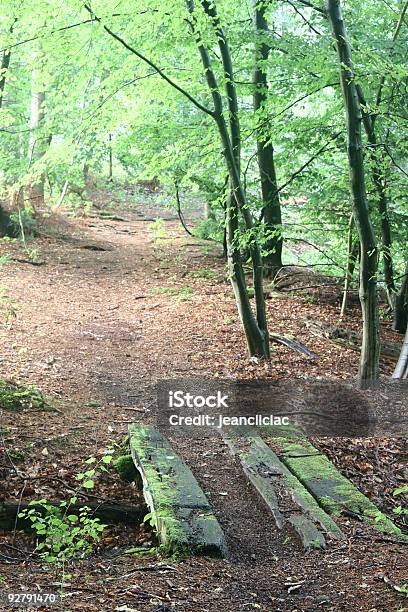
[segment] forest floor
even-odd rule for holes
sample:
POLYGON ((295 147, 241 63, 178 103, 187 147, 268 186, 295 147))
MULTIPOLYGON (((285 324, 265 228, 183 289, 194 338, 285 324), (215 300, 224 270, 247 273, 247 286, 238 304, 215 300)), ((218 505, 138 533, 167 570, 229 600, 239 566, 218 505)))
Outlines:
MULTIPOLYGON (((165 378, 261 378, 279 380, 308 377, 349 379, 357 374, 358 354, 312 335, 303 323, 303 315, 330 323, 338 323, 339 305, 334 295, 287 294, 267 300, 268 317, 274 334, 292 335, 320 357, 315 361, 276 344, 270 363, 249 363, 220 247, 186 236, 170 213, 140 199, 139 204, 121 205, 113 212, 123 220, 87 216, 75 218, 54 214, 46 221, 40 235, 29 243, 30 250, 43 265, 28 264, 19 242, 2 243, 0 254, 12 259, 2 267, 2 285, 8 288, 1 307, 10 315, 10 325, 0 329, 2 349, 0 376, 39 387, 58 402, 58 412, 1 412, 1 500, 67 499, 79 485, 74 475, 84 470, 84 461, 91 456, 101 457, 108 445, 123 440, 130 422, 156 424, 155 383, 165 378), (152 222, 157 217, 165 218, 165 232, 152 222)), ((190 466, 212 504, 226 536, 230 556, 224 560, 201 558, 163 560, 159 553, 127 554, 128 547, 154 545, 154 535, 146 528, 116 528, 108 532, 96 553, 66 569, 63 610, 107 610, 227 612, 256 609, 263 611, 403 611, 405 598, 394 587, 407 581, 407 547, 390 541, 357 522, 341 518, 341 526, 348 536, 347 543, 331 543, 325 552, 305 552, 285 531, 280 532, 247 483, 226 446, 212 439, 173 439, 174 446, 190 466)), ((391 492, 408 481, 408 450, 403 438, 316 440, 342 472, 390 516, 396 501, 391 492)), ((7 591, 35 584, 54 589, 62 575, 28 554, 32 541, 18 534, 0 535, 0 588, 7 591)), ((106 499, 140 504, 142 493, 110 472, 99 477, 89 499, 106 499)), ((357 305, 341 323, 345 328, 359 329, 357 305)), ((385 321, 382 334, 389 339, 399 340, 385 321)), ((382 375, 389 376, 393 364, 382 363, 382 375)))

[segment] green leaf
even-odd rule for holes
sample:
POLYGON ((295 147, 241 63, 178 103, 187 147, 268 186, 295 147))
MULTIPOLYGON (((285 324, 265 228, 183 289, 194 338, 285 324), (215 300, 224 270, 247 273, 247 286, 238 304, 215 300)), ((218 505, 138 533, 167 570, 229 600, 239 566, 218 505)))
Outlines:
POLYGON ((90 489, 94 488, 94 484, 95 484, 93 480, 89 479, 90 480, 86 480, 83 484, 84 488, 89 489, 90 489))
POLYGON ((77 522, 79 520, 77 515, 71 514, 66 517, 67 519, 68 520, 73 523, 77 522))

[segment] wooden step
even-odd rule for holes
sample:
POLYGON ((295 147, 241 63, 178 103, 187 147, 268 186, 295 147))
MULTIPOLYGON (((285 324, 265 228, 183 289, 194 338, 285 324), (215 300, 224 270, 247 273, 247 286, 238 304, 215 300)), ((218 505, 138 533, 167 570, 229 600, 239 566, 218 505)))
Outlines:
POLYGON ((273 439, 272 443, 282 462, 313 496, 324 510, 333 517, 342 515, 363 520, 382 532, 390 534, 402 539, 408 538, 377 508, 373 502, 355 487, 346 477, 341 474, 328 458, 304 438, 291 439, 282 437, 273 439))
POLYGON ((305 549, 322 548, 326 545, 324 534, 331 539, 343 539, 344 535, 334 521, 319 505, 314 498, 265 443, 260 437, 241 430, 239 434, 224 434, 224 440, 232 451, 239 459, 246 476, 255 488, 258 494, 265 503, 274 517, 277 527, 281 528, 289 524, 294 528, 301 540, 305 549))
POLYGON ((199 554, 215 556, 224 556, 226 552, 225 538, 222 530, 205 495, 191 471, 181 458, 175 453, 169 441, 154 427, 131 424, 129 430, 131 452, 135 465, 142 477, 144 497, 149 508, 161 543, 170 551, 191 554, 199 554))

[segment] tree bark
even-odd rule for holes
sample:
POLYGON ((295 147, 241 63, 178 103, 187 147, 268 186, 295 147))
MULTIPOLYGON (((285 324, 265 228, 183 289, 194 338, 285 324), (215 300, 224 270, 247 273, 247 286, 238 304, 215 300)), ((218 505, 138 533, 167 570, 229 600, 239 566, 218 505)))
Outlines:
POLYGON ((407 265, 403 280, 399 291, 395 298, 394 318, 393 323, 393 329, 398 332, 404 334, 407 328, 408 322, 408 265, 407 265))
MULTIPOLYGON (((32 75, 32 88, 30 114, 30 135, 28 149, 28 160, 29 168, 37 159, 41 158, 45 150, 43 137, 41 136, 40 131, 44 117, 43 106, 45 99, 45 95, 37 83, 37 70, 34 69, 32 75)), ((44 200, 44 189, 45 177, 43 172, 40 177, 36 178, 29 186, 29 198, 31 203, 35 206, 43 204, 44 200)))
POLYGON ((393 374, 393 378, 398 379, 408 379, 408 328, 407 328, 404 341, 399 360, 393 374))
POLYGON ((389 215, 389 211, 384 174, 382 168, 384 164, 384 155, 378 148, 377 137, 375 129, 375 124, 367 111, 367 104, 362 89, 360 85, 356 85, 356 88, 362 109, 362 115, 363 123, 370 148, 370 160, 372 177, 377 196, 377 203, 380 220, 381 233, 383 257, 384 277, 389 305, 393 309, 396 289, 394 279, 393 265, 391 249, 392 249, 392 236, 389 215))
POLYGON ((353 276, 354 270, 358 255, 358 242, 353 242, 353 235, 354 219, 352 214, 349 221, 348 240, 348 248, 346 269, 344 281, 344 286, 343 297, 340 315, 340 318, 343 318, 347 309, 348 304, 348 300, 351 283, 353 276))
POLYGON ((113 180, 113 159, 112 140, 112 136, 113 135, 109 134, 108 141, 109 165, 108 178, 108 179, 111 183, 113 180))
MULTIPOLYGON (((8 69, 10 64, 11 54, 10 50, 6 49, 3 54, 0 69, 0 110, 3 104, 4 93, 8 69)), ((11 236, 9 237, 15 236, 15 227, 13 223, 10 218, 9 214, 0 206, 0 236, 11 236)), ((10 33, 12 30, 11 26, 10 33)))
POLYGON ((3 102, 4 92, 7 74, 8 69, 10 64, 11 53, 8 49, 4 51, 1 63, 0 72, 0 109, 2 108, 3 102))
MULTIPOLYGON (((265 254, 263 258, 265 276, 273 277, 282 266, 282 249, 283 245, 281 207, 276 174, 273 145, 264 135, 263 130, 257 125, 257 156, 260 175, 263 205, 263 218, 268 237, 264 246, 265 254)), ((262 110, 267 100, 268 85, 267 80, 267 72, 265 66, 269 56, 270 46, 265 42, 265 38, 268 33, 268 25, 265 17, 266 3, 254 0, 254 12, 253 16, 255 36, 255 46, 253 78, 253 103, 257 122, 259 122, 259 114, 262 110)))
POLYGON ((353 214, 359 236, 361 248, 360 275, 360 298, 363 321, 363 335, 359 374, 361 387, 368 387, 378 379, 379 363, 379 320, 377 284, 378 257, 376 240, 370 216, 365 181, 364 165, 361 126, 362 118, 353 68, 351 48, 349 43, 341 9, 340 0, 328 0, 328 13, 336 43, 340 70, 340 75, 345 109, 348 138, 348 155, 353 214))

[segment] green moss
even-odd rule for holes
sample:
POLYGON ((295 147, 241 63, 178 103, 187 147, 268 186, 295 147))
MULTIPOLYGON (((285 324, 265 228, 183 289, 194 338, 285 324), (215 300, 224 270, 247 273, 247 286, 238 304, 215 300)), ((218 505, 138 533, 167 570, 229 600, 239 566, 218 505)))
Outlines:
POLYGON ((33 386, 25 386, 4 380, 0 380, 0 406, 2 409, 14 412, 18 412, 28 408, 36 411, 41 410, 52 410, 52 407, 49 401, 41 391, 33 386))
POLYGON ((340 473, 326 456, 322 454, 306 440, 296 442, 280 437, 277 442, 282 452, 282 461, 302 484, 314 497, 322 508, 329 514, 335 517, 340 515, 346 511, 350 511, 359 515, 372 526, 385 533, 390 533, 402 539, 408 538, 402 534, 401 530, 389 519, 362 493, 344 476, 340 473))
POLYGON ((132 482, 137 476, 137 470, 133 462, 132 456, 129 454, 120 456, 115 460, 113 462, 113 466, 119 475, 121 479, 128 482, 132 482))

